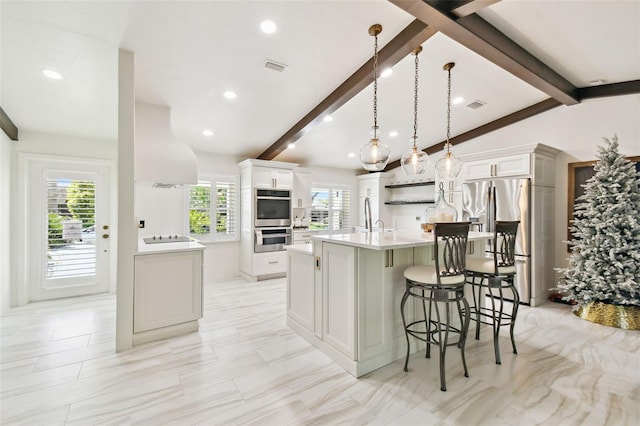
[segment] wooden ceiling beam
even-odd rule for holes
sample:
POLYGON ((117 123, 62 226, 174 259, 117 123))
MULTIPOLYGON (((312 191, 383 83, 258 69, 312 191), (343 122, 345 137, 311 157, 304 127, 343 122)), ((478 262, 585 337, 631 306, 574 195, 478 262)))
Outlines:
MULTIPOLYGON (((266 160, 272 160, 288 147, 289 143, 295 142, 315 125, 321 122, 322 117, 335 111, 373 82, 373 58, 371 58, 330 94, 261 154, 256 158, 266 160)), ((378 52, 378 63, 380 68, 392 67, 409 54, 413 49, 422 44, 437 32, 417 19, 412 22, 378 52)))
POLYGON ((18 129, 16 125, 12 121, 2 108, 0 106, 0 127, 6 134, 11 140, 18 141, 18 129))
POLYGON ((441 32, 453 40, 466 47, 565 105, 573 105, 578 103, 577 89, 572 84, 475 13, 459 18, 450 11, 437 8, 438 1, 428 0, 388 0, 392 3, 418 19, 441 32))
POLYGON ((615 83, 579 88, 577 92, 580 100, 603 97, 627 95, 640 93, 640 80, 633 80, 630 81, 615 83))
MULTIPOLYGON (((510 114, 471 130, 456 136, 450 139, 452 145, 460 144, 515 123, 549 110, 558 106, 562 105, 558 100, 551 98, 535 104, 510 114)), ((443 150, 446 142, 446 140, 423 149, 423 151, 430 155, 437 153, 443 150)), ((401 166, 401 161, 397 160, 389 163, 384 170, 388 171, 401 166)))

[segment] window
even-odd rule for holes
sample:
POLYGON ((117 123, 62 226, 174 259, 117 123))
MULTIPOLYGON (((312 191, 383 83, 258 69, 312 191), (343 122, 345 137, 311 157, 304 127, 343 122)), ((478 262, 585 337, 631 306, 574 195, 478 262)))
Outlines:
POLYGON ((231 241, 238 240, 238 176, 215 176, 207 180, 199 181, 197 185, 191 187, 189 199, 189 232, 192 237, 204 242, 219 241, 231 241))
POLYGON ((316 229, 336 231, 339 230, 350 230, 351 226, 350 219, 350 193, 349 189, 337 188, 312 188, 311 195, 312 200, 310 229, 316 229))

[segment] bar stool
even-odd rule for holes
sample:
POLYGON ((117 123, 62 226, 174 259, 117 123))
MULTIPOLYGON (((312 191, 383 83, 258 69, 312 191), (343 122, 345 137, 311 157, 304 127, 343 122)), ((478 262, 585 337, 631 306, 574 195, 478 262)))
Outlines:
POLYGON ((519 295, 514 283, 514 279, 516 271, 515 262, 515 244, 519 221, 496 221, 492 243, 493 257, 467 257, 466 264, 467 282, 472 285, 473 303, 471 310, 471 319, 476 321, 476 331, 475 338, 479 340, 481 323, 491 325, 493 329, 494 348, 496 364, 501 364, 499 345, 499 333, 500 327, 509 326, 513 353, 517 354, 514 336, 514 327, 517 315, 519 302, 519 295), (513 303, 511 312, 505 312, 504 301, 504 292, 507 288, 513 295, 513 303), (491 307, 482 306, 481 301, 485 293, 485 288, 489 292, 491 307), (476 282, 477 277, 480 281, 476 282))
POLYGON ((434 238, 434 253, 435 265, 418 265, 407 268, 404 272, 406 280, 406 289, 401 301, 401 312, 407 343, 407 350, 404 371, 408 371, 408 366, 410 351, 410 335, 426 343, 426 358, 430 358, 431 345, 438 345, 441 389, 446 392, 445 367, 445 356, 447 347, 455 345, 460 348, 465 377, 469 377, 464 352, 464 347, 470 319, 470 307, 464 296, 465 274, 465 259, 470 222, 455 222, 453 223, 436 223, 433 230, 434 238), (421 300, 424 319, 416 320, 408 324, 405 315, 405 305, 409 296, 421 300), (451 304, 455 304, 460 324, 453 324, 451 304), (428 315, 426 305, 427 300, 429 305, 428 315), (444 316, 441 311, 444 307, 444 316))

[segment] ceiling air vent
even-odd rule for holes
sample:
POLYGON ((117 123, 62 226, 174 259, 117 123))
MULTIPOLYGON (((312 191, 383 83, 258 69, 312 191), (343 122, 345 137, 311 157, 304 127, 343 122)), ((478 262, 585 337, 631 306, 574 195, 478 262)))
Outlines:
POLYGON ((265 68, 266 68, 280 72, 284 71, 287 65, 282 64, 268 59, 265 62, 265 68))
POLYGON ((479 100, 475 100, 466 106, 472 109, 478 109, 486 105, 486 102, 481 101, 479 100))

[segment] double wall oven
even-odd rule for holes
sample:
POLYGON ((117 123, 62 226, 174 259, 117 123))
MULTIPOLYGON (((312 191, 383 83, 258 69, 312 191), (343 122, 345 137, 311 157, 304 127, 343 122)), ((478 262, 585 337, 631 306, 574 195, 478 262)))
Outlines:
POLYGON ((255 196, 254 203, 255 209, 254 216, 255 220, 254 225, 255 230, 254 241, 254 252, 259 253, 285 250, 285 246, 291 244, 292 239, 291 226, 291 192, 288 190, 274 189, 255 189, 255 196))

